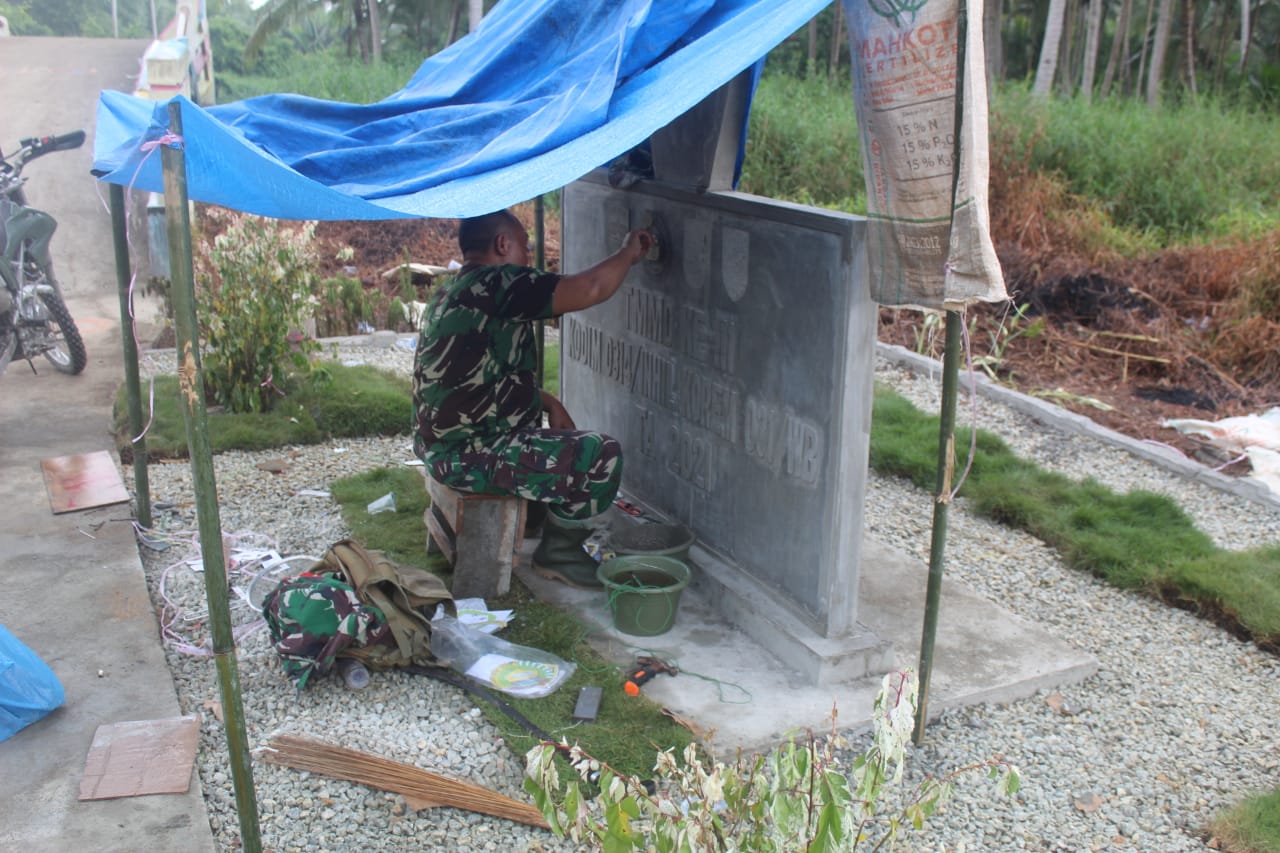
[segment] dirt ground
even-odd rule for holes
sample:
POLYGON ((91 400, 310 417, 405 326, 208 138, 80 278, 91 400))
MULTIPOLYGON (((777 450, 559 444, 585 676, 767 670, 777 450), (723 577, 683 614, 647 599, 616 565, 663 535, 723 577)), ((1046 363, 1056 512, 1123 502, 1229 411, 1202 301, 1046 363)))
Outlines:
MULTIPOLYGON (((1201 441, 1161 425, 1166 418, 1218 419, 1263 411, 1280 403, 1280 327, 1273 323, 1244 323, 1238 318, 1240 291, 1254 278, 1280 275, 1280 249, 1264 239, 1255 245, 1208 246, 1135 259, 1121 259, 1076 248, 1089 240, 1067 199, 1042 198, 1023 184, 1013 200, 1008 185, 992 180, 993 230, 1010 294, 1009 303, 972 307, 967 314, 975 370, 989 369, 1001 382, 1025 393, 1038 394, 1131 437, 1165 443, 1208 464, 1223 464, 1230 458, 1201 441)), ((443 266, 458 258, 455 220, 409 220, 369 223, 321 223, 315 231, 325 277, 352 265, 366 285, 394 289, 399 278, 382 274, 405 261, 443 266), (355 251, 350 261, 336 258, 344 245, 355 251)), ((941 358, 941 323, 928 323, 920 312, 882 308, 879 333, 881 339, 941 358)), ((552 211, 547 212, 547 268, 559 268, 559 223, 552 211)), ((533 233, 533 210, 528 204, 516 211, 533 233)), ((1239 475, 1248 474, 1248 462, 1237 462, 1223 470, 1239 475)), ((429 279, 416 279, 422 299, 429 289, 429 279)))
MULTIPOLYGON (((448 219, 396 220, 370 222, 318 222, 315 234, 315 242, 320 260, 320 276, 324 278, 345 274, 358 278, 369 288, 376 287, 393 293, 399 287, 399 275, 385 275, 388 271, 397 269, 405 262, 445 267, 452 261, 462 262, 457 246, 457 221, 448 219), (345 246, 354 251, 350 259, 342 260, 338 254, 345 246)), ((546 229, 546 269, 557 270, 559 263, 559 224, 554 212, 548 210, 545 215, 546 229)), ((534 231, 534 212, 531 203, 514 209, 533 237, 534 231)), ((420 298, 424 298, 430 285, 430 278, 415 276, 420 298)))

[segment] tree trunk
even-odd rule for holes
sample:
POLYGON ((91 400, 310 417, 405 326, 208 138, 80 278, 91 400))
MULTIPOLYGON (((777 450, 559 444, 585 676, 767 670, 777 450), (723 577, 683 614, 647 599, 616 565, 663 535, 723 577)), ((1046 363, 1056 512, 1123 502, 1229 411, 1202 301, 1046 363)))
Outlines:
POLYGON ((996 82, 1003 78, 1003 57, 1002 22, 1003 0, 986 0, 983 10, 983 34, 988 88, 989 92, 996 82))
POLYGON ((1159 104, 1164 65, 1173 22, 1174 8, 1173 0, 1160 0, 1155 32, 1152 45, 1151 60, 1146 83, 1146 99, 1148 106, 1155 107, 1159 104))
POLYGON ((354 32, 355 40, 358 46, 362 63, 366 65, 370 63, 369 21, 368 6, 367 2, 355 2, 352 7, 352 13, 355 21, 354 32))
POLYGON ((1089 5, 1081 88, 1083 97, 1086 103, 1091 101, 1097 64, 1102 23, 1105 13, 1106 0, 1090 0, 1089 5))
POLYGON ((1193 98, 1198 97, 1195 57, 1195 13, 1194 0, 1186 0, 1186 17, 1185 56, 1188 85, 1193 98))
POLYGON ((835 13, 832 30, 830 57, 828 69, 828 76, 834 78, 838 73, 842 46, 846 38, 842 2, 836 2, 834 5, 835 13))
POLYGON ((454 42, 458 34, 458 30, 463 6, 463 0, 455 0, 452 12, 445 43, 446 47, 454 42))
POLYGON ((807 27, 807 57, 806 74, 810 74, 814 72, 816 68, 818 44, 818 24, 817 15, 809 20, 807 27))
POLYGON ((378 5, 378 0, 367 0, 369 24, 371 53, 373 62, 377 64, 381 62, 381 38, 382 38, 378 5))
POLYGON ((1146 74, 1146 66, 1149 53, 1152 20, 1155 7, 1155 0, 1148 0, 1146 11, 1146 20, 1141 37, 1141 48, 1139 66, 1133 91, 1137 92, 1143 84, 1146 74))
POLYGON ((1133 0, 1122 0, 1121 6, 1117 20, 1116 29, 1101 87, 1100 94, 1102 98, 1108 97, 1120 62, 1127 48, 1129 25, 1133 0))
POLYGON ((479 25, 484 15, 484 5, 483 0, 468 0, 469 22, 469 31, 474 31, 479 25))
POLYGON ((1239 72, 1243 74, 1246 69, 1247 58, 1251 40, 1250 0, 1241 0, 1241 5, 1240 54, 1239 72))
POLYGON ((1063 32, 1063 25, 1066 5, 1065 0, 1050 0, 1044 38, 1033 88, 1033 95, 1044 97, 1050 94, 1057 70, 1059 50, 1063 32))
POLYGON ((1060 83, 1057 90, 1070 96, 1080 76, 1077 72, 1080 57, 1077 48, 1077 23, 1080 13, 1079 0, 1067 0, 1067 7, 1064 16, 1064 29, 1063 42, 1059 58, 1059 71, 1056 76, 1060 83))

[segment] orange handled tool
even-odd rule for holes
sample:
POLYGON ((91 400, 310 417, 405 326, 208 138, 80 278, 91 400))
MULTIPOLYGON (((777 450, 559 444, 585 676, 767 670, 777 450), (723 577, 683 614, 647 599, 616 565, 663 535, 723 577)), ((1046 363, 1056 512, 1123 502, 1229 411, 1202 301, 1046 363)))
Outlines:
POLYGON ((646 683, 659 673, 666 673, 673 676, 678 673, 678 669, 662 660, 651 657, 641 657, 636 659, 636 665, 629 673, 623 687, 625 693, 630 696, 639 696, 641 686, 646 683))

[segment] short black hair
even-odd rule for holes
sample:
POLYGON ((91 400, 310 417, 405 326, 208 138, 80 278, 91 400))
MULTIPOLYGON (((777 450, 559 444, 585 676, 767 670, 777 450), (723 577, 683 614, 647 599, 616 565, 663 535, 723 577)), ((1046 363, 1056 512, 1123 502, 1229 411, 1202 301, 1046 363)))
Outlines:
POLYGON ((459 247, 464 256, 472 252, 487 252, 497 235, 506 227, 512 226, 518 229, 524 227, 514 214, 504 209, 479 216, 461 220, 458 233, 459 247))

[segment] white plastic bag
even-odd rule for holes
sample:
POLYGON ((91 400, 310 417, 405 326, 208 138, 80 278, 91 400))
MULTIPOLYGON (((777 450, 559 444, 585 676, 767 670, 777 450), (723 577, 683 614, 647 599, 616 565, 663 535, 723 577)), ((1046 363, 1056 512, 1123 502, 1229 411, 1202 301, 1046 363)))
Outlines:
POLYGON ((574 673, 575 666, 554 655, 536 648, 518 645, 464 625, 453 617, 443 616, 432 620, 431 648, 434 655, 452 669, 498 691, 524 698, 536 698, 549 695, 574 673))

